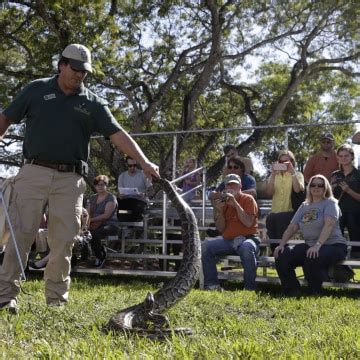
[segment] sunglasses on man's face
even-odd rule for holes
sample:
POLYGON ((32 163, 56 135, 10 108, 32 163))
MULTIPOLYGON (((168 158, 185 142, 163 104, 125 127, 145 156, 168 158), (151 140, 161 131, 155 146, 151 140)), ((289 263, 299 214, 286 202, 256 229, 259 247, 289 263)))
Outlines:
POLYGON ((229 165, 226 167, 230 170, 231 170, 235 169, 238 170, 240 167, 236 165, 229 165))
POLYGON ((128 167, 135 167, 138 165, 134 164, 127 164, 128 167))
POLYGON ((70 66, 71 70, 74 72, 78 73, 87 74, 87 71, 85 70, 81 70, 73 68, 70 64, 70 66))
POLYGON ((321 183, 311 183, 310 186, 312 188, 318 187, 319 188, 324 188, 325 186, 325 184, 321 183))

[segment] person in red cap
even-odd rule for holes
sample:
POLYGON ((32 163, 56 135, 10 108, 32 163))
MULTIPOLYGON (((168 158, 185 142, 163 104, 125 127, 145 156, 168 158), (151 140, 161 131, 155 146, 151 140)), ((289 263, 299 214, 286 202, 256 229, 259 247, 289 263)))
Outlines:
MULTIPOLYGON (((48 242, 50 249, 50 258, 44 271, 46 304, 58 306, 67 302, 70 284, 70 263, 73 244, 80 231, 80 223, 83 200, 83 193, 86 187, 87 163, 89 155, 89 143, 91 135, 96 132, 110 138, 119 150, 130 156, 138 162, 147 176, 159 176, 158 167, 149 161, 138 145, 116 120, 103 100, 84 86, 84 79, 93 71, 90 51, 82 44, 70 44, 64 49, 58 62, 58 74, 53 77, 35 80, 26 86, 0 115, 0 137, 4 136, 10 124, 19 124, 23 119, 26 124, 23 147, 24 163, 13 183, 13 191, 9 207, 9 212, 22 262, 25 268, 29 251, 37 230, 45 205, 49 207, 48 230, 48 242)), ((20 290, 19 284, 21 267, 17 259, 15 245, 10 241, 6 248, 3 264, 0 270, 0 307, 13 313, 17 311, 17 296, 20 290)))
POLYGON ((316 154, 310 157, 307 162, 304 169, 304 178, 306 183, 308 183, 311 177, 315 175, 320 174, 326 177, 330 181, 332 173, 338 169, 338 163, 336 153, 334 149, 334 136, 330 133, 326 133, 321 136, 320 141, 320 151, 316 154))

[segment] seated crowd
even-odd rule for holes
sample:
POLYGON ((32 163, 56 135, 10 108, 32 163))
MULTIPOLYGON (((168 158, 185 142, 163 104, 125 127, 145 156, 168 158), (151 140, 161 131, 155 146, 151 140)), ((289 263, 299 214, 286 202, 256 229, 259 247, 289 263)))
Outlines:
MULTIPOLYGON (((287 150, 280 151, 277 160, 271 167, 271 174, 267 181, 266 191, 272 198, 272 206, 270 214, 266 218, 267 238, 279 240, 279 245, 275 244, 270 246, 274 253, 276 267, 284 293, 291 296, 299 294, 300 285, 295 274, 295 267, 302 266, 310 294, 319 294, 322 290, 322 282, 328 278, 328 269, 346 257, 347 249, 344 233, 347 228, 349 241, 360 241, 360 172, 354 165, 354 152, 351 146, 346 144, 334 151, 334 138, 332 134, 326 133, 320 137, 320 152, 309 158, 304 170, 304 175, 296 169, 295 157, 291 151, 287 150), (299 231, 305 243, 288 247, 287 242, 299 231)), ((214 207, 214 218, 218 233, 222 236, 204 241, 202 245, 203 254, 202 258, 205 289, 221 289, 216 273, 216 257, 232 254, 239 254, 244 270, 244 289, 255 289, 256 263, 258 254, 255 241, 247 258, 244 254, 245 250, 241 245, 246 243, 246 236, 251 232, 254 239, 258 236, 256 215, 251 218, 252 222, 244 222, 244 213, 251 214, 241 203, 239 194, 246 192, 239 189, 234 203, 232 189, 230 192, 224 181, 209 197, 214 207), (239 232, 228 235, 229 228, 236 228, 239 232), (229 208, 236 209, 232 214, 233 218, 229 215, 229 208), (233 225, 234 221, 240 224, 238 228, 233 225), (219 217, 222 222, 219 227, 219 217)), ((228 161, 228 170, 224 174, 228 176, 240 175, 242 180, 242 176, 233 165, 239 162, 231 157, 228 161)), ((360 247, 353 247, 351 257, 360 258, 360 247)))
MULTIPOLYGON (((271 245, 278 273, 284 292, 289 295, 298 295, 300 286, 295 274, 295 268, 301 265, 311 293, 320 293, 322 283, 330 266, 346 258, 347 248, 343 232, 347 229, 350 241, 360 241, 360 172, 354 165, 354 152, 350 145, 342 145, 334 152, 334 138, 329 132, 320 137, 320 151, 308 159, 303 175, 297 168, 294 154, 288 150, 280 150, 276 162, 271 165, 271 173, 266 183, 266 192, 272 199, 271 211, 266 218, 266 226, 268 239, 277 239, 279 243, 271 245), (287 242, 299 231, 306 242, 295 246, 288 246, 287 242)), ((251 175, 253 167, 250 159, 239 157, 235 146, 229 145, 224 148, 226 162, 223 171, 223 181, 208 195, 214 210, 215 229, 211 234, 212 238, 207 238, 202 244, 202 261, 205 289, 212 290, 221 289, 217 276, 216 261, 219 256, 230 255, 239 255, 244 269, 244 289, 249 290, 256 290, 256 278, 257 262, 260 252, 259 245, 257 191, 255 178, 251 175)), ((127 157, 126 164, 128 169, 118 176, 118 197, 107 190, 109 179, 106 175, 98 175, 94 180, 96 193, 89 198, 86 208, 90 218, 88 227, 91 234, 88 238, 95 261, 93 265, 98 268, 103 267, 106 257, 106 250, 101 241, 104 237, 118 233, 118 222, 141 220, 148 203, 148 196, 153 195, 152 184, 138 168, 135 160, 127 157)), ((183 181, 181 190, 185 194, 184 199, 189 202, 195 198, 196 191, 190 191, 202 182, 198 174, 193 174, 183 181)), ((180 175, 188 174, 196 168, 196 160, 189 156, 180 175)), ((353 247, 352 257, 360 257, 360 247, 353 247)), ((81 258, 85 258, 89 255, 83 253, 81 258)))

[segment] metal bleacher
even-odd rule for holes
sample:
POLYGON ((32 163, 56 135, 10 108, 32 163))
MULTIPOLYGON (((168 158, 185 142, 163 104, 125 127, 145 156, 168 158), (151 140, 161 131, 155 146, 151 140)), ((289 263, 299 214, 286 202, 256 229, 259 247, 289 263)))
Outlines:
MULTIPOLYGON (((127 222, 119 223, 119 231, 117 235, 107 237, 103 241, 107 249, 107 259, 104 267, 100 269, 89 266, 77 266, 72 269, 73 272, 78 273, 159 277, 173 277, 182 258, 181 246, 182 242, 181 233, 181 224, 177 213, 164 193, 163 200, 152 201, 140 222, 127 222)), ((259 259, 257 282, 280 283, 274 268, 274 258, 269 255, 269 244, 277 240, 267 238, 265 223, 266 216, 271 212, 271 199, 257 199, 260 211, 259 224, 259 234, 262 242, 263 254, 259 259)), ((205 198, 206 191, 204 187, 202 198, 189 203, 198 221, 200 236, 203 241, 206 237, 208 229, 215 230, 213 219, 213 209, 210 202, 205 198)), ((234 280, 243 281, 240 257, 236 256, 224 256, 221 260, 222 265, 219 269, 219 279, 226 280, 234 280)), ((326 282, 323 286, 330 286, 352 288, 360 288, 360 282, 353 281, 344 284, 340 283, 326 282)), ((360 268, 360 260, 348 258, 340 264, 360 268)), ((349 251, 352 245, 359 245, 360 243, 349 244, 349 251)), ((202 287, 202 279, 200 275, 200 287, 202 287)), ((304 283, 304 279, 299 281, 304 283)), ((200 168, 195 171, 203 170, 200 168)))

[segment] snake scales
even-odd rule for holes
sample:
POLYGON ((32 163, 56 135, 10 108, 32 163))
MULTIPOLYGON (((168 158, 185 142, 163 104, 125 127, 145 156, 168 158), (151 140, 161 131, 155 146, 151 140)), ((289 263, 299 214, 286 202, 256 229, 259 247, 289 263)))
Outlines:
POLYGON ((179 270, 174 278, 170 280, 158 291, 154 294, 148 293, 143 303, 128 307, 118 312, 111 317, 105 329, 118 331, 119 330, 135 332, 155 337, 159 335, 169 334, 173 331, 187 334, 191 333, 191 329, 187 328, 171 329, 168 318, 163 313, 187 295, 199 277, 201 253, 200 239, 195 216, 188 204, 182 200, 173 187, 167 180, 160 178, 153 178, 154 185, 159 185, 165 192, 176 209, 180 218, 182 226, 183 252, 183 258, 179 270))

